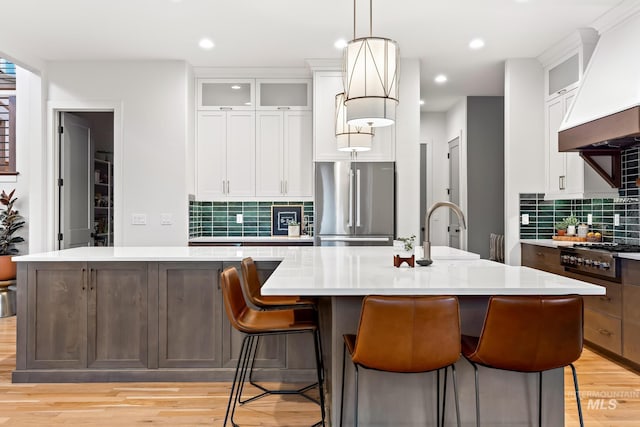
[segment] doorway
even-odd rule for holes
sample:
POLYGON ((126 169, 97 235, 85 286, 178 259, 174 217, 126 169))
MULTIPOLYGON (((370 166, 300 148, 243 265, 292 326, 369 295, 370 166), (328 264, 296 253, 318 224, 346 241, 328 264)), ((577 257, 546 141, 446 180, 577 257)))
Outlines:
MULTIPOLYGON (((460 138, 457 137, 448 143, 449 151, 449 201, 459 206, 460 204, 460 191, 459 180, 460 138)), ((448 230, 450 247, 460 249, 461 245, 460 226, 458 218, 453 211, 454 210, 449 209, 449 225, 448 230)))
POLYGON ((62 249, 85 246, 113 246, 114 236, 114 169, 113 165, 114 135, 114 113, 110 111, 106 112, 84 111, 59 111, 57 115, 58 127, 58 174, 57 181, 58 189, 57 196, 58 200, 57 248, 62 249))
MULTIPOLYGON (((424 220, 428 209, 433 205, 433 150, 432 143, 428 142, 420 142, 420 197, 418 218, 420 219, 420 236, 419 245, 426 240, 425 233, 424 220)), ((432 238, 434 233, 430 233, 432 238)))

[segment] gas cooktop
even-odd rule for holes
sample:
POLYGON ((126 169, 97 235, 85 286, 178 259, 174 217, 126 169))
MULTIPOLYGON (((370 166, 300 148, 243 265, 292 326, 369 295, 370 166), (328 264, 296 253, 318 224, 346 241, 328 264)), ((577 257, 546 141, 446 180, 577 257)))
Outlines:
POLYGON ((621 244, 611 243, 598 243, 594 244, 574 244, 573 247, 577 249, 600 250, 616 253, 640 253, 640 245, 621 244))

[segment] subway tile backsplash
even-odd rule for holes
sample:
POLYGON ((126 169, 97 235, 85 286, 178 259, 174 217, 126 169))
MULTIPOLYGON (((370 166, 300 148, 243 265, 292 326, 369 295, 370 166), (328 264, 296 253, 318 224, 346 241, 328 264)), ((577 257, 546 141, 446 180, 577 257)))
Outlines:
POLYGON ((313 202, 247 201, 234 202, 219 202, 189 201, 189 237, 242 237, 271 236, 271 205, 303 205, 304 229, 305 234, 313 235, 313 222, 314 218, 313 207, 313 202), (243 223, 239 225, 236 221, 236 214, 243 214, 243 223))
POLYGON ((588 214, 593 214, 593 225, 589 227, 591 231, 598 231, 602 233, 604 242, 614 242, 640 245, 639 189, 636 183, 638 176, 639 168, 640 148, 637 147, 624 151, 622 155, 622 186, 619 190, 619 198, 613 199, 555 200, 544 201, 544 193, 528 193, 520 194, 520 214, 529 214, 529 225, 520 225, 520 239, 550 239, 555 233, 555 223, 568 216, 573 214, 582 222, 586 223, 588 214), (620 226, 614 226, 614 214, 620 215, 620 226))

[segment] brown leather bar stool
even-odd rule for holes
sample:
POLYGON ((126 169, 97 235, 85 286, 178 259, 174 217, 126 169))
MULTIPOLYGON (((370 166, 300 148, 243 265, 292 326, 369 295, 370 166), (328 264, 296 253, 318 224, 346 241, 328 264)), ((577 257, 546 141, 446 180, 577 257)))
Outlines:
MULTIPOLYGON (((262 310, 272 310, 295 309, 296 318, 300 320, 309 320, 318 323, 318 317, 317 306, 313 300, 305 299, 301 299, 296 296, 264 296, 261 292, 262 283, 260 281, 257 268, 252 258, 248 257, 242 260, 241 266, 243 281, 243 288, 246 300, 251 304, 262 310)), ((304 393, 318 384, 310 384, 304 387, 294 391, 270 390, 255 382, 253 378, 253 370, 260 337, 256 337, 254 345, 252 349, 251 363, 249 371, 249 383, 263 391, 261 394, 250 399, 251 400, 265 396, 269 394, 289 394, 294 392, 307 397, 304 393)), ((318 334, 318 344, 322 355, 322 347, 320 339, 318 334)), ((322 365, 321 373, 324 379, 324 370, 322 365)), ((244 400, 240 403, 246 403, 244 400)))
POLYGON ((279 334, 311 333, 314 337, 314 342, 319 395, 319 401, 321 413, 321 421, 313 425, 325 425, 325 415, 323 379, 321 373, 321 355, 318 342, 319 333, 316 322, 296 319, 296 310, 292 309, 261 311, 253 309, 246 304, 237 270, 235 267, 230 267, 221 272, 221 285, 226 313, 232 326, 236 329, 245 334, 243 339, 230 394, 223 427, 227 425, 227 419, 235 427, 234 416, 237 404, 241 403, 242 386, 245 380, 252 348, 256 337, 279 334))
POLYGON ((583 301, 581 296, 571 295, 569 296, 494 296, 490 298, 482 331, 480 337, 462 336, 462 353, 475 369, 476 415, 476 424, 480 427, 480 409, 477 365, 510 371, 538 373, 539 377, 538 425, 542 427, 542 371, 569 366, 572 370, 580 423, 583 427, 583 422, 576 371, 573 362, 580 357, 583 346, 583 301))
MULTIPOLYGON (((344 350, 342 370, 342 393, 340 413, 340 426, 343 422, 345 363, 347 350, 355 367, 355 395, 354 426, 358 426, 358 367, 382 371, 400 373, 419 373, 445 370, 445 381, 444 396, 446 396, 446 369, 451 366, 454 388, 455 404, 458 426, 460 422, 456 377, 454 363, 460 358, 460 321, 458 299, 454 296, 366 296, 363 302, 357 335, 344 335, 344 350)), ((444 401, 443 397, 442 424, 444 426, 444 401)), ((438 413, 440 406, 438 385, 438 413)), ((439 422, 439 412, 436 417, 439 422)))

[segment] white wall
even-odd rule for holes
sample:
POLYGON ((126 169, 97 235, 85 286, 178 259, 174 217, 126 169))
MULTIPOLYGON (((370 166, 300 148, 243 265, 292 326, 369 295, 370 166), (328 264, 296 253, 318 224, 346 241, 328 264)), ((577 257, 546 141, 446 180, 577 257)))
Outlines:
POLYGON ((505 64, 505 263, 512 265, 520 265, 519 224, 519 193, 529 193, 544 192, 544 99, 544 76, 541 64, 535 59, 508 59, 505 64))
MULTIPOLYGON (((467 98, 463 97, 460 101, 455 104, 446 114, 446 144, 457 137, 460 137, 459 146, 459 169, 460 173, 459 180, 459 205, 465 215, 468 216, 467 199, 467 98)), ((445 209, 441 208, 433 214, 432 218, 443 223, 448 223, 449 212, 445 209)), ((461 249, 467 249, 467 233, 465 229, 461 229, 461 249)))
MULTIPOLYGON (((114 120, 121 130, 116 129, 114 152, 115 188, 115 246, 131 246, 186 245, 188 238, 188 213, 186 169, 186 153, 193 123, 187 122, 193 98, 188 92, 192 86, 190 68, 184 61, 123 61, 119 62, 53 62, 48 64, 49 122, 52 109, 73 109, 83 105, 118 105, 119 109, 114 120), (134 213, 147 215, 147 225, 131 225, 131 217, 134 213), (172 214, 173 225, 160 225, 161 213, 172 214)), ((55 138, 52 131, 47 137, 50 142, 55 138)), ((47 188, 54 189, 49 181, 47 188)))
POLYGON ((419 107, 420 87, 420 65, 418 59, 402 59, 400 66, 400 87, 399 102, 396 119, 396 211, 396 231, 398 237, 420 236, 419 200, 420 134, 420 111, 419 107))
MULTIPOLYGON (((447 159, 448 147, 446 133, 446 113, 430 113, 421 113, 421 119, 420 140, 429 143, 432 148, 432 160, 430 164, 432 168, 431 175, 431 187, 432 193, 430 198, 432 203, 439 201, 448 200, 447 190, 449 181, 449 167, 447 159)), ((448 240, 447 228, 448 222, 448 216, 436 211, 432 216, 430 223, 430 241, 433 246, 448 246, 448 240)), ((420 216, 421 226, 424 219, 425 212, 421 212, 420 216)), ((427 203, 427 209, 431 206, 427 203)))

